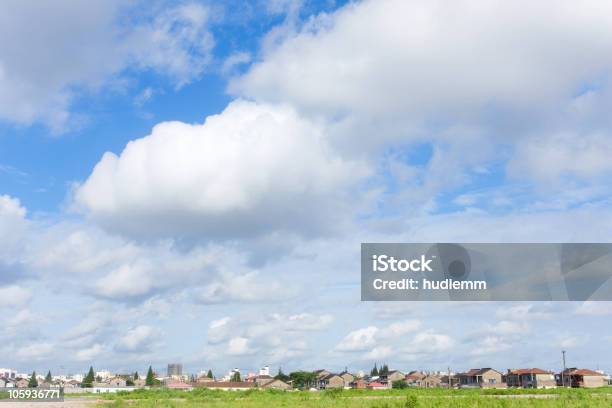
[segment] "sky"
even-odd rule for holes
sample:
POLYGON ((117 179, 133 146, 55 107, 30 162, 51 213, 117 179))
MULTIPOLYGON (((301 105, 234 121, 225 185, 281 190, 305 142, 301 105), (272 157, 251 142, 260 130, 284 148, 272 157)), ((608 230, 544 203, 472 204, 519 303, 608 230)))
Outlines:
POLYGON ((248 373, 268 364, 272 369, 369 370, 377 361, 394 369, 465 370, 473 367, 561 369, 561 349, 567 350, 568 365, 612 371, 612 302, 360 302, 360 242, 611 242, 612 115, 612 4, 604 1, 467 1, 442 2, 391 0, 346 2, 285 0, 241 2, 104 0, 43 2, 7 0, 0 7, 0 366, 26 371, 82 374, 89 366, 121 372, 144 371, 150 365, 162 373, 167 363, 180 361, 188 372, 212 369, 217 375, 236 367, 248 373))

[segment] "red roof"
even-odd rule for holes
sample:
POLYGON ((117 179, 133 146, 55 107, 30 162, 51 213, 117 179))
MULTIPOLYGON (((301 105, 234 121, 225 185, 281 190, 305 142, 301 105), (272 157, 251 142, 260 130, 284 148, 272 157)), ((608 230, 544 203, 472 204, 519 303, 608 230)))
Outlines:
POLYGON ((522 375, 525 374, 550 374, 550 372, 537 368, 526 368, 524 369, 518 369, 510 370, 510 374, 522 375))
POLYGON ((571 375, 593 376, 602 376, 604 375, 596 371, 588 369, 577 369, 570 372, 571 375))
POLYGON ((369 384, 368 383, 368 387, 372 388, 375 387, 386 387, 386 385, 379 382, 373 382, 369 384))

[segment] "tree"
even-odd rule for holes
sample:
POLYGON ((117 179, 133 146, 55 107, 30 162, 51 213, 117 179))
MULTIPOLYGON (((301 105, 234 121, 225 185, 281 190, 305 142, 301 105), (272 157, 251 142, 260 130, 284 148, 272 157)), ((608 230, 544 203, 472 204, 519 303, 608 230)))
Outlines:
POLYGON ((36 372, 34 371, 31 376, 28 383, 28 388, 34 388, 38 387, 38 382, 36 376, 36 372))
POLYGON ((139 375, 137 371, 134 373, 133 379, 134 377, 134 380, 138 380, 139 379, 139 375))
POLYGON ((93 385, 95 378, 93 367, 90 366, 90 368, 87 374, 83 380, 81 384, 82 389, 83 388, 89 388, 93 387, 93 385))
POLYGON ((372 370, 371 371, 371 376, 378 376, 379 374, 378 367, 377 369, 377 365, 376 362, 372 370))
POLYGON ((389 369, 387 365, 388 364, 384 364, 379 371, 379 375, 388 375, 389 373, 389 369))
POLYGON ((45 378, 45 382, 50 383, 51 383, 53 379, 50 370, 49 370, 45 378))
POLYGON ((153 386, 155 383, 155 379, 153 371, 151 365, 148 370, 145 382, 145 385, 149 386, 153 386))
POLYGON ((404 380, 397 380, 392 382, 392 388, 397 389, 404 389, 408 387, 408 385, 406 381, 404 380))
POLYGON ((133 379, 128 377, 126 380, 126 386, 134 386, 135 384, 133 379))
POLYGON ((235 371, 233 375, 231 377, 230 381, 233 382, 241 382, 241 377, 239 371, 235 371))
POLYGON ((280 366, 278 372, 278 373, 274 378, 281 381, 286 382, 290 379, 290 377, 282 372, 282 368, 280 366))
POLYGON ((293 387, 301 389, 308 388, 312 386, 316 385, 317 376, 314 372, 300 371, 289 373, 289 377, 292 382, 293 387))
POLYGON ((207 377, 212 379, 213 377, 214 379, 213 375, 212 371, 213 370, 209 369, 207 375, 207 377))

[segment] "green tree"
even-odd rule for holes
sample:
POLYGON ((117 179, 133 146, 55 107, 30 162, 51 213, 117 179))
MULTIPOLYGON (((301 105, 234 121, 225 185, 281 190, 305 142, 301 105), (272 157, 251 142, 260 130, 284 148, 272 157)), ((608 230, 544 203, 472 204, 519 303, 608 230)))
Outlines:
POLYGON ((404 389, 408 387, 408 385, 406 381, 404 380, 397 380, 392 382, 392 388, 397 389, 404 389))
POLYGON ((379 375, 388 375, 389 373, 389 369, 387 365, 388 364, 384 364, 379 371, 379 375))
POLYGON ((294 388, 302 389, 311 387, 316 386, 317 376, 314 372, 300 371, 296 371, 298 372, 293 372, 288 375, 290 379, 294 388))
POLYGON ((133 379, 128 377, 126 380, 126 386, 134 386, 135 384, 133 379))
POLYGON ((138 380, 139 379, 139 375, 137 371, 136 371, 133 376, 134 380, 138 380))
POLYGON ((51 383, 53 379, 50 370, 49 370, 45 378, 45 382, 50 383, 51 383))
POLYGON ((376 362, 372 370, 371 371, 371 376, 378 376, 379 374, 378 367, 377 369, 377 365, 376 362))
POLYGON ((213 375, 212 371, 213 370, 209 369, 207 375, 207 377, 212 379, 213 377, 214 379, 213 375))
POLYGON ((151 365, 148 370, 145 382, 145 385, 149 386, 153 386, 155 383, 155 379, 153 371, 151 365))
POLYGON ((90 368, 87 374, 83 380, 81 384, 82 389, 83 388, 89 388, 93 387, 93 385, 95 378, 93 367, 90 366, 90 368))
POLYGON ((38 382, 36 376, 36 372, 34 371, 31 376, 28 382, 28 387, 30 388, 34 388, 38 387, 38 382))
POLYGON ((231 375, 230 381, 235 382, 241 382, 241 377, 239 372, 237 371, 236 370, 232 376, 231 375))
POLYGON ((280 380, 286 382, 290 379, 290 377, 282 372, 282 368, 280 366, 277 374, 274 378, 278 380, 280 380))

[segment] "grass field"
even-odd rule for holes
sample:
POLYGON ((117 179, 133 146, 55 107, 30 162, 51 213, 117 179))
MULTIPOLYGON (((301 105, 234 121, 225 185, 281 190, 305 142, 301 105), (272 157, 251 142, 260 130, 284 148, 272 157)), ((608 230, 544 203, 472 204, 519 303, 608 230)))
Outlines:
POLYGON ((420 389, 377 391, 353 390, 317 392, 282 392, 253 390, 236 392, 200 389, 189 392, 164 390, 141 390, 131 393, 107 394, 99 397, 104 400, 99 405, 103 407, 232 407, 258 408, 279 407, 312 407, 335 408, 346 407, 371 408, 454 407, 594 407, 612 407, 612 388, 591 389, 593 390, 571 389, 535 390, 466 390, 420 389))

